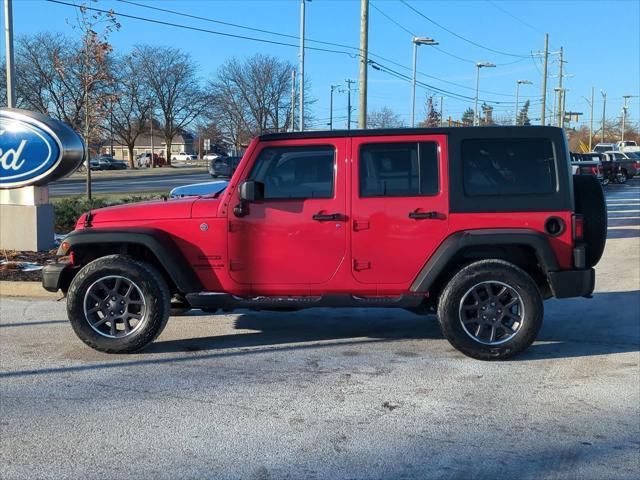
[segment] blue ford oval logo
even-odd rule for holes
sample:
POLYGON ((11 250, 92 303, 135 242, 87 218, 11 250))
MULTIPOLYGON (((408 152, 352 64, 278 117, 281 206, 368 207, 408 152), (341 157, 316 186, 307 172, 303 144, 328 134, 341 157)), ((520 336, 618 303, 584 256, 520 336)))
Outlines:
POLYGON ((0 109, 0 188, 15 188, 31 185, 42 185, 70 173, 78 167, 84 158, 84 147, 79 136, 64 123, 34 112, 15 109, 0 109))

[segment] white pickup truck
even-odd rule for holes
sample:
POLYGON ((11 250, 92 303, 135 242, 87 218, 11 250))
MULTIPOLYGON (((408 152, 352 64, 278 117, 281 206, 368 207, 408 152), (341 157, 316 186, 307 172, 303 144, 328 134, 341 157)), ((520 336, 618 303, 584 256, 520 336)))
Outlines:
POLYGON ((635 141, 630 141, 626 140, 624 141, 620 141, 616 143, 617 149, 618 150, 622 152, 640 152, 640 148, 635 141))

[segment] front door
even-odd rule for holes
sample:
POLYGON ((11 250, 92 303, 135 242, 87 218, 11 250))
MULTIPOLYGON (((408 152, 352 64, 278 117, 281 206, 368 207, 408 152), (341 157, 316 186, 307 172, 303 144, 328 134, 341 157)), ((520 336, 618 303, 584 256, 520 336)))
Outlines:
POLYGON ((446 138, 443 134, 430 136, 370 137, 352 138, 353 169, 352 174, 352 270, 357 282, 382 285, 378 290, 393 289, 392 284, 401 289, 409 285, 429 258, 448 234, 448 209, 446 157, 446 138))
POLYGON ((303 295, 311 285, 323 284, 331 279, 347 253, 346 168, 345 162, 348 139, 340 138, 328 140, 304 139, 284 142, 269 142, 253 155, 253 161, 244 180, 253 180, 264 184, 264 200, 248 204, 249 213, 243 217, 236 217, 232 208, 240 201, 235 197, 229 210, 229 260, 230 276, 239 283, 249 285, 254 293, 296 292, 303 295))

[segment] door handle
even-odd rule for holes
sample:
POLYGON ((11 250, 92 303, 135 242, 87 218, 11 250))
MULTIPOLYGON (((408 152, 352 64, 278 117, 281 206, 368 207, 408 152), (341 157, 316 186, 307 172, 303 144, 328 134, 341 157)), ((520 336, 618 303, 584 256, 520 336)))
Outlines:
POLYGON ((323 214, 317 213, 312 216, 312 219, 316 221, 332 221, 343 220, 343 215, 338 213, 328 214, 323 214))
POLYGON ((433 219, 444 218, 444 215, 434 211, 428 212, 423 212, 413 211, 408 214, 408 217, 412 219, 433 219))

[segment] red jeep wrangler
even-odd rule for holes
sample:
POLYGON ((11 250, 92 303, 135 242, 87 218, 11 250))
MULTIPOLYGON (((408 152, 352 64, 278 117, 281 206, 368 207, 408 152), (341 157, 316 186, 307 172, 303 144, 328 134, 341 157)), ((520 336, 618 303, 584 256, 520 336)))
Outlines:
POLYGON ((594 266, 602 255, 606 238, 606 210, 602 188, 593 176, 572 176, 568 149, 561 129, 548 127, 477 127, 461 128, 342 131, 271 134, 254 139, 225 190, 215 195, 125 205, 91 211, 80 218, 73 232, 62 243, 57 255, 68 258, 43 269, 43 286, 50 291, 62 290, 67 296, 68 315, 75 332, 87 345, 105 352, 133 352, 146 346, 162 332, 173 305, 211 312, 241 309, 286 311, 315 307, 397 307, 420 313, 436 312, 445 337, 461 352, 478 359, 503 359, 523 351, 533 342, 543 322, 543 298, 589 297, 594 288, 594 266))

